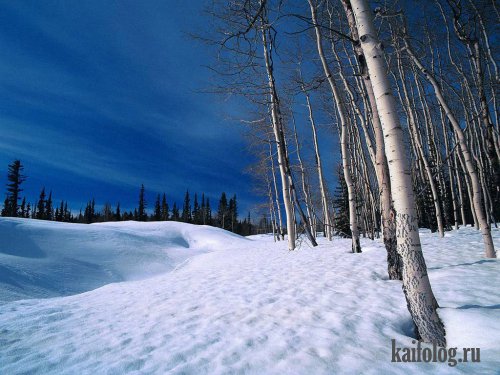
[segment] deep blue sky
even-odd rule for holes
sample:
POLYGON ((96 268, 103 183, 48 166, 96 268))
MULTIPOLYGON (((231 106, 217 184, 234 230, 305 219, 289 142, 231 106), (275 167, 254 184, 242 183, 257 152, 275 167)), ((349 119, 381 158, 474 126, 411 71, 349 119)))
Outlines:
POLYGON ((221 192, 238 194, 242 216, 259 198, 251 194, 251 179, 241 171, 252 160, 246 149, 241 124, 226 119, 228 113, 237 111, 234 105, 211 95, 197 92, 209 86, 210 72, 201 65, 208 64, 212 51, 185 35, 207 26, 202 15, 203 1, 173 1, 157 0, 133 1, 71 0, 17 1, 0 0, 0 170, 2 185, 6 180, 7 164, 18 157, 23 162, 28 179, 25 184, 26 195, 33 202, 43 185, 52 190, 55 200, 66 199, 75 212, 93 196, 99 204, 109 201, 114 206, 119 200, 123 208, 135 208, 140 184, 144 183, 151 208, 156 193, 166 192, 170 205, 174 199, 180 205, 185 190, 204 192, 211 197, 213 209, 221 192))

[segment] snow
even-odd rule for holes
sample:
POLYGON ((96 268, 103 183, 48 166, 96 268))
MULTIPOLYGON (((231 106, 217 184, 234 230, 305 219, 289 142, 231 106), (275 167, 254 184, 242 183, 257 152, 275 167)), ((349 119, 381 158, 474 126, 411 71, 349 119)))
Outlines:
MULTIPOLYGON (((400 346, 412 347, 412 325, 399 282, 387 280, 384 248, 382 242, 362 239, 363 254, 350 254, 350 240, 336 239, 331 243, 319 238, 320 246, 311 249, 304 240, 298 250, 289 253, 284 242, 274 243, 268 235, 253 236, 248 240, 215 228, 178 223, 113 223, 86 225, 55 223, 21 219, 0 219, 0 374, 63 374, 207 374, 346 374, 497 373, 500 366, 500 320, 499 261, 483 258, 480 233, 471 227, 448 233, 443 239, 422 230, 422 241, 433 288, 440 306, 439 313, 445 323, 449 347, 481 347, 481 363, 460 363, 454 368, 445 363, 391 363, 391 338, 400 346)), ((494 229, 495 246, 500 249, 500 230, 494 229)))

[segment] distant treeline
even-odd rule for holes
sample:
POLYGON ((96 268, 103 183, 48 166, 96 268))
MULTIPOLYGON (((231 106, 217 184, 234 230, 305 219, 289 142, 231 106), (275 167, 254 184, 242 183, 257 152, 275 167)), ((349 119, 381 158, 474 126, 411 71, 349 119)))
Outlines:
POLYGON ((216 226, 243 235, 255 234, 256 230, 251 222, 250 213, 242 220, 238 220, 238 208, 236 194, 228 199, 226 192, 222 193, 218 202, 217 209, 213 214, 209 198, 203 193, 200 200, 199 195, 195 193, 192 202, 189 191, 186 191, 182 207, 177 206, 175 201, 171 209, 167 201, 166 194, 158 194, 152 208, 152 213, 147 213, 148 203, 145 198, 145 186, 141 185, 138 198, 138 206, 132 211, 122 210, 119 203, 114 207, 107 201, 101 210, 96 209, 96 203, 94 198, 88 201, 85 208, 76 215, 69 209, 67 201, 63 200, 59 203, 53 202, 51 190, 47 195, 45 187, 42 188, 38 199, 34 204, 27 202, 26 196, 21 198, 22 184, 26 179, 23 166, 18 159, 8 165, 7 187, 6 196, 1 213, 2 217, 20 217, 63 222, 84 223, 88 224, 99 222, 136 220, 137 221, 176 221, 202 225, 216 226))

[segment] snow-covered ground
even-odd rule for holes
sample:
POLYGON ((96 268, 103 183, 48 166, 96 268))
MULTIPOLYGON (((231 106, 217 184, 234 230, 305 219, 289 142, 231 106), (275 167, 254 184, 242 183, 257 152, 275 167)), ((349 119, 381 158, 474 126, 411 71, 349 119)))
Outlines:
MULTIPOLYGON (((269 236, 254 236, 249 240, 215 228, 176 223, 112 223, 83 225, 1 218, 0 223, 0 374, 228 374, 239 373, 262 374, 373 374, 469 373, 496 374, 500 368, 500 323, 499 260, 483 259, 480 233, 470 227, 447 233, 444 239, 422 230, 422 241, 433 288, 441 308, 439 312, 445 323, 449 347, 472 347, 481 349, 481 363, 459 363, 453 368, 446 363, 391 363, 391 339, 395 339, 398 346, 412 348, 412 325, 399 282, 386 280, 385 249, 380 241, 362 240, 363 254, 350 254, 350 240, 335 239, 332 243, 320 239, 320 247, 310 248, 305 242, 294 252, 286 251, 286 243, 274 243, 269 236)), ((500 248, 500 230, 493 230, 496 248, 500 248)))

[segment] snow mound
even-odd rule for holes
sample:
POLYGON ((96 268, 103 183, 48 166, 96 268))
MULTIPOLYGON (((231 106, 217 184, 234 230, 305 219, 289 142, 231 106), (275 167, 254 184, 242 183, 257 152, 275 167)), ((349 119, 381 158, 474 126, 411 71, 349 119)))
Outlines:
MULTIPOLYGON (((12 263, 29 260, 36 264, 56 256, 43 239, 53 244, 73 236, 75 243, 85 242, 86 246, 54 246, 62 252, 84 253, 90 247, 94 257, 100 252, 90 245, 108 243, 102 249, 113 253, 111 261, 134 271, 133 262, 153 263, 140 258, 152 252, 167 263, 172 271, 143 279, 110 284, 88 292, 60 298, 35 299, 9 302, 0 305, 0 374, 267 374, 385 374, 497 374, 500 367, 500 294, 498 290, 500 261, 482 258, 481 233, 472 228, 464 228, 440 238, 434 233, 422 232, 421 236, 430 277, 446 330, 449 347, 480 348, 481 363, 460 363, 453 367, 446 363, 391 363, 391 340, 395 339, 398 347, 414 348, 412 323, 399 282, 387 280, 386 253, 382 242, 362 239, 363 254, 349 254, 351 240, 337 238, 331 243, 319 237, 319 247, 311 248, 303 241, 299 250, 288 252, 286 242, 274 243, 271 236, 254 236, 248 241, 216 229, 172 223, 127 223, 69 226, 50 223, 7 221, 7 231, 22 231, 40 247, 37 251, 25 244, 21 249, 25 257, 4 254, 2 260, 13 257, 12 263), (186 263, 184 254, 195 249, 200 252, 186 263), (172 253, 184 255, 173 259, 172 253), (92 234, 99 238, 84 239, 92 234)), ((500 248, 500 230, 493 229, 495 247, 500 248)))
POLYGON ((243 237, 212 227, 173 222, 154 222, 148 223, 132 222, 103 223, 87 225, 14 218, 0 218, 0 302, 29 298, 55 297, 85 292, 113 282, 142 279, 170 271, 193 255, 216 250, 229 245, 234 246, 246 241, 243 237))

